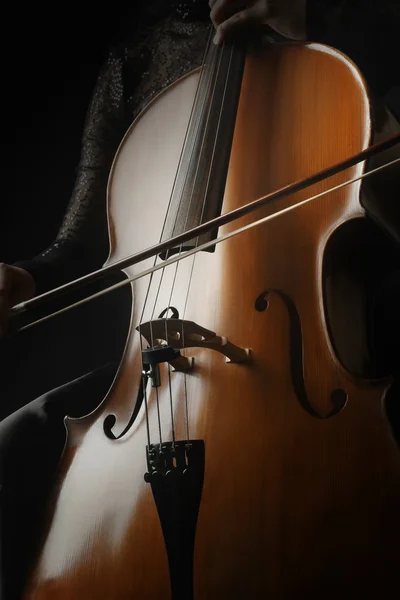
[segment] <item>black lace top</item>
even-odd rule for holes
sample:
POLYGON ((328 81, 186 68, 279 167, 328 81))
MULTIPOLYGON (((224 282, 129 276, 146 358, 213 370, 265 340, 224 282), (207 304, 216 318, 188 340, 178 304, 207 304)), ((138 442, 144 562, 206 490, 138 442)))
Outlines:
MULTIPOLYGON (((194 0, 183 2, 168 0, 146 0, 133 27, 133 33, 123 33, 121 42, 114 45, 105 64, 101 69, 87 114, 82 140, 81 157, 69 205, 55 241, 36 258, 16 263, 30 272, 36 280, 38 294, 101 267, 108 254, 108 241, 106 215, 106 187, 112 161, 122 137, 134 118, 157 93, 183 75, 201 64, 210 25, 208 0, 194 0)), ((338 47, 351 56, 363 71, 370 83, 378 92, 398 81, 398 71, 389 74, 382 66, 396 56, 396 29, 399 23, 397 3, 393 3, 393 8, 382 0, 374 1, 308 0, 308 38, 338 47), (390 11, 391 19, 384 11, 390 11)))

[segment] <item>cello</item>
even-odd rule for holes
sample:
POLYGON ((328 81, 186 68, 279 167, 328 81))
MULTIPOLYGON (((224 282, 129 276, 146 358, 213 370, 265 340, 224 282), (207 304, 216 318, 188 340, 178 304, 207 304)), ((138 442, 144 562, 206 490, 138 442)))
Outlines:
POLYGON ((221 49, 208 44, 203 67, 186 76, 157 96, 135 120, 121 143, 110 174, 108 193, 110 252, 106 267, 118 265, 127 256, 158 245, 160 252, 124 269, 132 284, 133 301, 130 328, 121 365, 106 398, 94 412, 79 420, 66 419, 67 439, 35 562, 23 596, 27 600, 79 598, 202 600, 257 597, 274 599, 388 596, 397 582, 400 485, 400 454, 381 407, 389 382, 364 379, 346 359, 348 346, 358 349, 365 342, 356 327, 345 330, 329 295, 331 280, 329 249, 344 226, 365 219, 360 180, 341 186, 363 174, 365 161, 260 208, 256 216, 265 222, 246 230, 251 218, 243 213, 239 223, 244 232, 217 244, 217 237, 234 233, 232 222, 162 251, 160 245, 218 216, 229 213, 367 149, 375 137, 372 103, 360 72, 348 58, 334 49, 318 44, 289 43, 274 45, 255 43, 247 49, 226 44, 221 49))

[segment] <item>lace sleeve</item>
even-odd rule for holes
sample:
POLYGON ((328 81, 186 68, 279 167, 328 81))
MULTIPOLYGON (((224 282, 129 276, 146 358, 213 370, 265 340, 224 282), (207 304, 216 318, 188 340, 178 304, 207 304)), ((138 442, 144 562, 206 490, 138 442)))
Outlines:
POLYGON ((123 78, 124 61, 117 51, 113 49, 100 72, 87 113, 82 139, 81 154, 72 195, 60 229, 55 240, 47 249, 31 260, 19 261, 16 265, 29 271, 35 279, 37 286, 37 293, 41 293, 100 267, 107 257, 108 251, 108 239, 106 209, 106 190, 111 165, 120 142, 129 124, 129 116, 126 108, 123 78))

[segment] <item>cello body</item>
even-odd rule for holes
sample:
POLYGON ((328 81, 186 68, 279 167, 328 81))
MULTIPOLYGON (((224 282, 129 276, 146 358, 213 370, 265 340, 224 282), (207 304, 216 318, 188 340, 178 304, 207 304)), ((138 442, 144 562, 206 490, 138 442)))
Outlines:
MULTIPOLYGON (((93 413, 79 420, 66 419, 67 440, 38 551, 24 594, 24 600, 128 600, 213 600, 261 598, 272 600, 388 597, 398 580, 400 525, 400 455, 382 406, 389 383, 364 379, 342 357, 363 355, 365 339, 355 317, 348 316, 347 297, 340 307, 329 302, 329 275, 324 268, 326 248, 344 223, 365 218, 358 181, 219 244, 210 252, 202 252, 132 284, 133 303, 130 329, 121 365, 107 397, 93 413), (169 370, 168 363, 160 364, 160 387, 147 386, 148 416, 143 402, 140 323, 154 321, 171 305, 183 320, 224 338, 219 347, 200 347, 206 335, 187 335, 182 354, 194 359, 189 370, 169 370), (179 482, 158 488, 146 480, 148 432, 153 444, 172 442, 172 421, 177 443, 198 449, 190 490, 179 482), (226 337, 249 360, 229 361, 223 351, 226 337), (104 431, 111 414, 113 439, 104 431)), ((355 66, 336 50, 316 44, 290 44, 253 50, 246 60, 222 209, 224 213, 359 152, 369 145, 373 137, 372 109, 365 84, 355 66)), ((109 264, 156 243, 160 237, 200 74, 194 71, 157 96, 132 125, 121 144, 110 175, 108 195, 110 246, 109 264)), ((256 213, 257 219, 361 174, 366 166, 361 164, 256 213)), ((129 277, 152 265, 151 260, 125 270, 129 277)), ((220 234, 251 221, 246 217, 221 229, 220 234)), ((171 335, 178 339, 180 331, 172 328, 171 335)))

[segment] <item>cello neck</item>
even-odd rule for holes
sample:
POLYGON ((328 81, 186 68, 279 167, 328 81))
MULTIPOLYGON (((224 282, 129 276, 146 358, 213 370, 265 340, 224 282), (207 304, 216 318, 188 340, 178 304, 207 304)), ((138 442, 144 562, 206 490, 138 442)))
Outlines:
MULTIPOLYGON (((222 48, 210 43, 201 70, 197 92, 190 120, 172 195, 167 218, 163 233, 162 241, 169 239, 219 215, 221 209, 240 94, 246 54, 244 47, 225 44, 222 48)), ((184 250, 214 238, 217 232, 204 235, 199 241, 191 240, 185 244, 184 250)), ((174 251, 169 251, 170 256, 174 251)))

